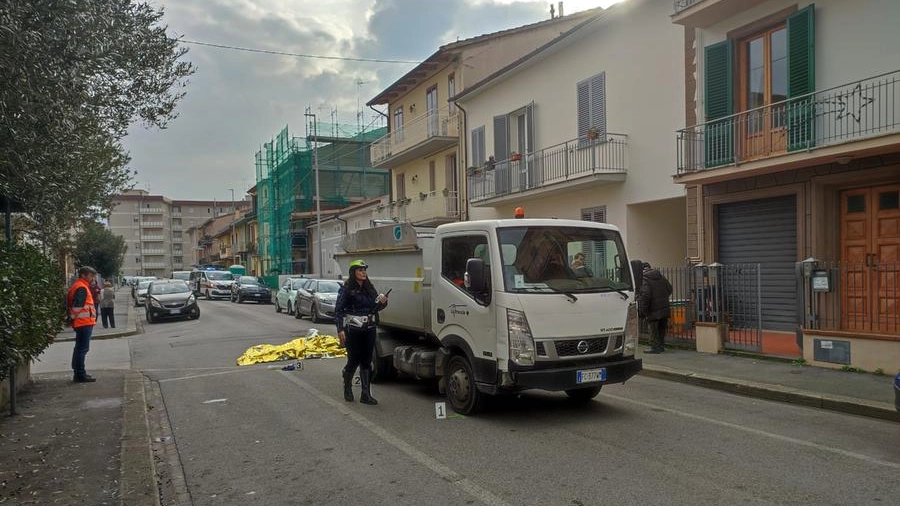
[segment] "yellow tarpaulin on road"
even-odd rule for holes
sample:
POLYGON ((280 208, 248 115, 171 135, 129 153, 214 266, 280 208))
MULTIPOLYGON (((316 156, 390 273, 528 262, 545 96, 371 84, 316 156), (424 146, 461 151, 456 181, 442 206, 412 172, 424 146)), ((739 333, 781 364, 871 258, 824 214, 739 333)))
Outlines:
POLYGON ((318 358, 335 358, 346 357, 346 349, 341 346, 337 337, 326 335, 316 335, 318 336, 298 338, 281 345, 262 344, 254 346, 245 351, 236 361, 239 366, 293 359, 318 358))

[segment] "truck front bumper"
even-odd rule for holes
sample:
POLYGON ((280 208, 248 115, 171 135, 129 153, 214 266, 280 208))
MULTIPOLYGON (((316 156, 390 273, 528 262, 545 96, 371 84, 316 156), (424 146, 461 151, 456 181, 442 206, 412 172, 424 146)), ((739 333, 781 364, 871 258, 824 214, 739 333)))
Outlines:
POLYGON ((623 383, 642 370, 642 360, 633 358, 610 362, 603 362, 587 365, 582 365, 571 367, 545 368, 536 370, 519 370, 510 373, 517 388, 529 388, 553 391, 559 391, 597 386, 615 383, 623 383), (605 380, 589 382, 577 383, 578 371, 601 369, 605 369, 605 380))

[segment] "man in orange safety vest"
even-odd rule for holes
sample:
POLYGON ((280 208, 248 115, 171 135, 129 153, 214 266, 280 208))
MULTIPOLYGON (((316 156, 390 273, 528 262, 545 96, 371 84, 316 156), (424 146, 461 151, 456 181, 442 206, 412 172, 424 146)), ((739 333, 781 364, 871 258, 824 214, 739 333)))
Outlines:
POLYGON ((68 292, 67 299, 68 320, 73 328, 76 336, 72 360, 72 366, 74 373, 74 381, 78 383, 87 383, 97 381, 94 377, 87 374, 85 368, 85 357, 89 350, 91 335, 96 322, 97 312, 94 299, 90 285, 95 279, 97 274, 96 270, 88 266, 84 266, 79 269, 79 278, 73 283, 68 292))

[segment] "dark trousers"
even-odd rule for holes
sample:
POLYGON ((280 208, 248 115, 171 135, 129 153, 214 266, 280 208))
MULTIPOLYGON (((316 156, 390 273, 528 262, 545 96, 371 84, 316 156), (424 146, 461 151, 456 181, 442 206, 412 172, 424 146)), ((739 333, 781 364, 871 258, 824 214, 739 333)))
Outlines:
POLYGON ((662 350, 664 347, 664 341, 668 325, 668 317, 656 320, 649 320, 648 324, 650 332, 650 344, 652 349, 662 350))
POLYGON ((115 328, 115 324, 114 307, 101 307, 100 309, 101 317, 103 328, 107 328, 110 327, 115 328))
POLYGON ((75 328, 75 346, 72 359, 72 367, 75 378, 83 378, 86 376, 85 363, 85 357, 89 350, 93 326, 84 326, 75 328))
POLYGON ((355 373, 357 367, 363 370, 371 370, 376 336, 376 327, 372 327, 365 329, 360 329, 348 328, 346 336, 346 345, 348 353, 346 366, 344 370, 346 374, 351 375, 355 373))

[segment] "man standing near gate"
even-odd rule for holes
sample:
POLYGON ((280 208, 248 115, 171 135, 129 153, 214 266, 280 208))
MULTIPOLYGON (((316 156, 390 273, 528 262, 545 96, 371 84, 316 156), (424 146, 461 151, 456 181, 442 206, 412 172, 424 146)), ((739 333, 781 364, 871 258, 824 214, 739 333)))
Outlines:
POLYGON ((650 331, 650 340, 651 348, 643 352, 656 354, 664 352, 664 339, 666 334, 670 312, 669 298, 672 293, 671 283, 664 277, 658 269, 652 268, 650 264, 645 262, 642 267, 643 273, 643 279, 638 300, 640 313, 647 321, 650 331))
POLYGON ((85 366, 85 357, 88 352, 93 328, 96 323, 97 311, 90 284, 96 279, 96 270, 88 266, 84 266, 79 269, 79 277, 70 287, 67 297, 68 320, 75 331, 75 345, 71 364, 74 372, 73 380, 77 383, 85 383, 97 381, 86 373, 85 366))

